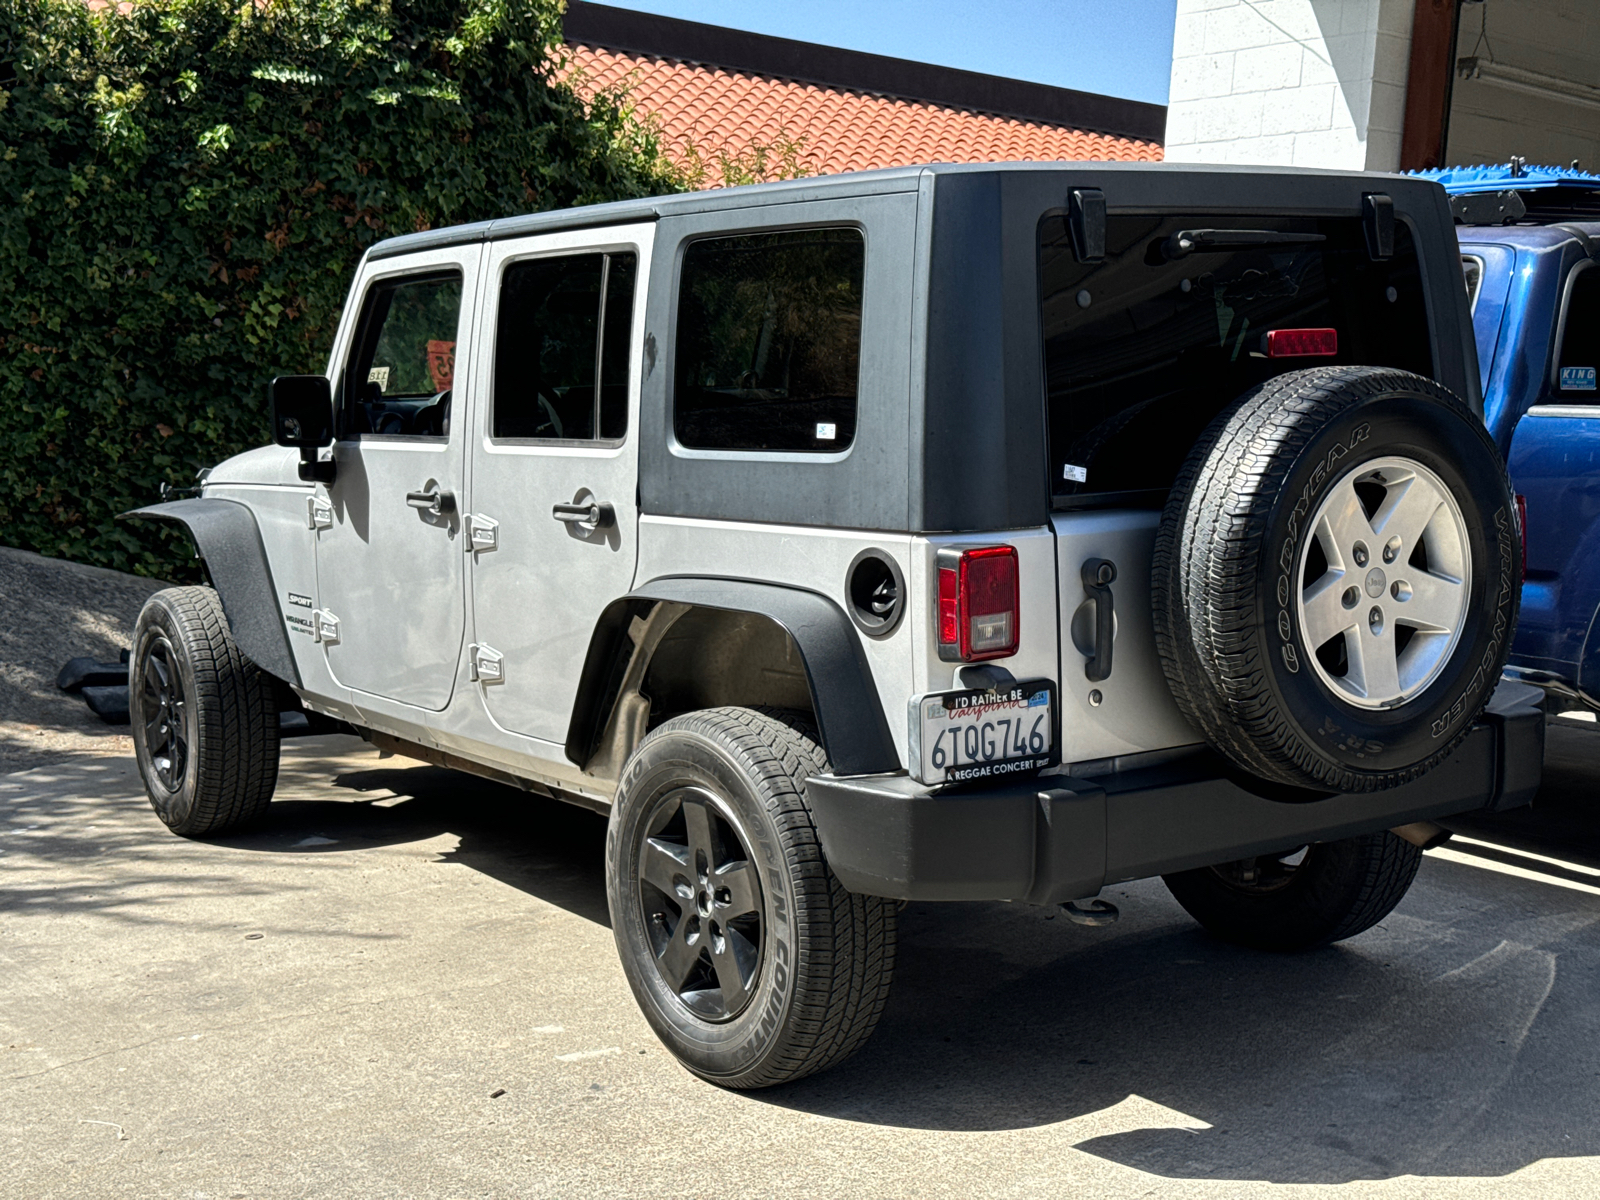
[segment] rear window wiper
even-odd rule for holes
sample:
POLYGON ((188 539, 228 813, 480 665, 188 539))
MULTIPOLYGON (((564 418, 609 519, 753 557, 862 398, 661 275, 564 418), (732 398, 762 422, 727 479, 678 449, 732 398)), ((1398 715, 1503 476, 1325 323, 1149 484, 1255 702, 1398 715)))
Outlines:
POLYGON ((1311 233, 1290 233, 1266 230, 1232 229, 1193 229, 1176 231, 1161 243, 1161 253, 1168 260, 1179 259, 1193 253, 1220 252, 1234 249, 1264 246, 1308 244, 1326 241, 1326 235, 1311 233))

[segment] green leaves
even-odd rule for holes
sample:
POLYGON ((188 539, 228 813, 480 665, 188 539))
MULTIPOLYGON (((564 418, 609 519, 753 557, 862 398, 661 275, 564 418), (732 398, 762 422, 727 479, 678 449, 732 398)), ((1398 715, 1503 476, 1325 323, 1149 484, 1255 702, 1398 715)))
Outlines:
POLYGON ((368 246, 385 236, 521 212, 679 189, 649 133, 611 98, 589 105, 549 79, 549 44, 560 32, 557 0, 269 0, 141 0, 129 14, 90 13, 82 0, 10 0, 0 8, 0 534, 6 542, 113 567, 174 576, 192 570, 187 549, 158 527, 115 523, 114 514, 155 500, 160 482, 187 485, 199 469, 266 440, 265 383, 276 373, 323 371, 353 270, 368 246))

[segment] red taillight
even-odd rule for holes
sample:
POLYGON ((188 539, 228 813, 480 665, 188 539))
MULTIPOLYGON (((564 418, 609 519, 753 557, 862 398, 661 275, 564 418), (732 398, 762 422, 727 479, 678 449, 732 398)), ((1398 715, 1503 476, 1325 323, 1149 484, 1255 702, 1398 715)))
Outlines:
POLYGON ((1338 353, 1338 339, 1337 330, 1332 328, 1308 328, 1304 329, 1283 329, 1268 331, 1263 340, 1264 352, 1268 358, 1318 356, 1332 356, 1338 353))
POLYGON ((1016 653, 1019 632, 1018 571, 1016 548, 1008 545, 964 550, 940 550, 937 560, 939 649, 941 659, 972 662, 1007 656, 1016 653))
POLYGON ((1517 494, 1514 497, 1521 551, 1521 578, 1526 581, 1527 573, 1527 501, 1525 495, 1517 494))

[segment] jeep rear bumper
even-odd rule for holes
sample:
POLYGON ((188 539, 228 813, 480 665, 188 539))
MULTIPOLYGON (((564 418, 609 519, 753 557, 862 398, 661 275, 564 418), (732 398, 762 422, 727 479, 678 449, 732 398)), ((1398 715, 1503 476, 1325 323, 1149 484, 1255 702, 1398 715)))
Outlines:
POLYGON ((1047 905, 1092 895, 1107 884, 1164 874, 1485 808, 1498 811, 1530 803, 1541 781, 1544 738, 1543 696, 1527 685, 1504 680, 1473 730, 1450 758, 1415 783, 1379 792, 1308 799, 1290 796, 1232 771, 1220 757, 1203 748, 1168 762, 1091 778, 1051 775, 983 790, 931 790, 905 776, 813 777, 805 786, 828 863, 851 892, 910 900, 1013 900, 1047 905))

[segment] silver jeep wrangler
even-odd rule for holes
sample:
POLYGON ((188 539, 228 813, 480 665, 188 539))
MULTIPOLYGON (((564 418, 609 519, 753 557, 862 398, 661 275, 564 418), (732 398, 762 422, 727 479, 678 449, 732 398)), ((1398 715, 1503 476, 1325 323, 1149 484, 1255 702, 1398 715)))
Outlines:
POLYGON ((1060 906, 1087 922, 1111 918, 1103 885, 1161 874, 1182 906, 1216 935, 1268 950, 1306 948, 1361 933, 1399 903, 1444 815, 1527 803, 1540 782, 1543 718, 1532 690, 1499 683, 1519 600, 1520 527, 1499 454, 1483 430, 1471 324, 1445 192, 1416 178, 1234 169, 1054 164, 901 169, 543 213, 395 238, 373 246, 358 270, 325 377, 279 377, 271 387, 275 442, 212 468, 198 496, 138 511, 188 526, 212 585, 157 593, 137 621, 130 698, 138 760, 155 812, 182 836, 214 836, 260 814, 273 796, 284 710, 399 752, 609 813, 605 872, 615 938, 629 982, 654 1030, 692 1072, 731 1088, 768 1086, 829 1067, 862 1046, 885 1008, 902 900, 1001 900, 1060 906))

